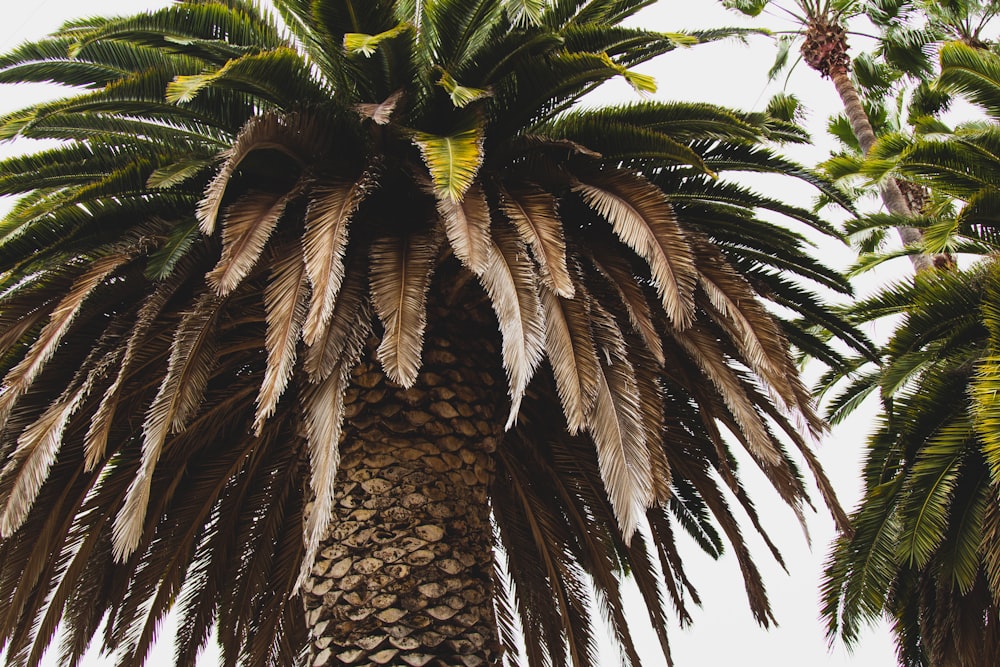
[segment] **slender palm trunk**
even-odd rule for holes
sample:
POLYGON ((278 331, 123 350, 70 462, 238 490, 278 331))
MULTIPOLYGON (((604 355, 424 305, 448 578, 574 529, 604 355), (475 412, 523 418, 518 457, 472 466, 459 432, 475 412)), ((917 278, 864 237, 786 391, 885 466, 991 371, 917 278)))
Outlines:
POLYGON ((360 364, 347 396, 347 415, 333 522, 304 591, 307 623, 311 633, 311 665, 394 665, 468 667, 499 664, 500 652, 493 606, 493 542, 488 491, 494 468, 492 455, 503 432, 497 411, 505 389, 496 349, 477 332, 475 312, 452 309, 429 320, 440 324, 427 335, 422 372, 415 386, 405 390, 389 383, 376 361, 360 364))
MULTIPOLYGON (((867 155, 875 141, 875 133, 846 67, 838 66, 831 69, 829 74, 840 97, 853 132, 858 141, 863 155, 867 155)), ((889 178, 880 187, 881 198, 887 209, 893 214, 911 216, 915 213, 910 207, 904 195, 895 179, 889 178)), ((903 226, 896 229, 904 246, 918 243, 922 237, 921 231, 915 227, 903 226)), ((931 268, 933 260, 925 254, 918 254, 909 256, 917 272, 931 268)))

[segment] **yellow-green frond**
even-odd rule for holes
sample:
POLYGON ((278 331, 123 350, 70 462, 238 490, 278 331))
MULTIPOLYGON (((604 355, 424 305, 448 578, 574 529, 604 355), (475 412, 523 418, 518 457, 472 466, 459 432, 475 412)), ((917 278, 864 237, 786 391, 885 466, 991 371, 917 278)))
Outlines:
POLYGON ((419 148, 432 179, 438 197, 446 197, 455 202, 461 201, 474 180, 483 161, 483 130, 477 123, 476 127, 448 136, 440 136, 419 132, 414 133, 413 141, 419 148))

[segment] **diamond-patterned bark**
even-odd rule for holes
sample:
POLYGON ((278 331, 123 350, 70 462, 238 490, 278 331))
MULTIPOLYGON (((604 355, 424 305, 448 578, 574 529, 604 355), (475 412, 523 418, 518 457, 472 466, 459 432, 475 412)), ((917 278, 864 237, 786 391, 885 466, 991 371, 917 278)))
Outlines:
POLYGON ((404 391, 387 380, 377 362, 362 363, 353 375, 352 388, 348 391, 346 422, 333 523, 308 581, 303 585, 307 624, 311 627, 312 665, 350 665, 473 666, 498 664, 500 655, 492 603, 492 535, 487 491, 494 471, 492 456, 502 432, 496 412, 505 387, 495 348, 475 335, 461 335, 473 317, 451 313, 431 320, 443 323, 437 332, 430 332, 424 354, 424 366, 415 386, 404 391))

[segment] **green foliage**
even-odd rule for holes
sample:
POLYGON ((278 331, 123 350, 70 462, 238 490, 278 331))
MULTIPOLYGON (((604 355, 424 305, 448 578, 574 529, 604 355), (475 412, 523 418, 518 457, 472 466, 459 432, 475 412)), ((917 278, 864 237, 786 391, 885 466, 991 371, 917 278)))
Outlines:
MULTIPOLYGON (((923 230, 922 251, 974 255, 969 268, 940 267, 883 289, 850 309, 857 324, 894 317, 894 330, 874 365, 859 359, 848 369, 830 406, 832 419, 843 419, 865 395, 878 394, 882 410, 869 442, 864 475, 865 495, 852 520, 855 533, 842 535, 827 563, 823 595, 829 634, 854 642, 862 625, 885 613, 893 620, 900 662, 908 667, 942 664, 994 664, 1000 655, 1000 637, 994 628, 1000 594, 1000 564, 994 555, 1000 548, 997 449, 998 404, 996 400, 1000 278, 996 209, 1000 167, 997 121, 970 124, 952 131, 934 119, 925 119, 916 136, 884 135, 857 170, 873 179, 893 175, 928 193, 923 214, 910 222, 923 230)), ((992 106, 998 57, 990 52, 949 43, 942 50, 941 82, 979 105, 995 119, 992 106)), ((849 232, 883 229, 899 222, 883 214, 867 216, 853 223, 849 232)), ((861 261, 867 269, 888 256, 881 252, 861 261)), ((837 385, 837 373, 824 377, 824 389, 837 385)), ((841 162, 830 162, 832 168, 848 170, 841 162)))

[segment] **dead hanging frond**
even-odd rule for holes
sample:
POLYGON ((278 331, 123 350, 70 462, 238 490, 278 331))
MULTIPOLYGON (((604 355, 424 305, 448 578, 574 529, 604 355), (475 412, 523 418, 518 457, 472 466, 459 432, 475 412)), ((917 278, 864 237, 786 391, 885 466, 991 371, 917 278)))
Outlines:
POLYGON ((506 428, 514 424, 524 392, 541 358, 544 344, 544 325, 534 268, 527 256, 524 245, 511 230, 498 226, 494 231, 487 266, 480 277, 480 281, 489 297, 500 327, 502 342, 502 361, 508 380, 509 393, 512 405, 506 428))
POLYGON ((815 436, 822 433, 826 427, 821 418, 816 413, 811 394, 802 382, 795 364, 789 352, 789 344, 775 319, 763 305, 749 283, 729 263, 721 252, 703 239, 695 239, 696 250, 699 256, 699 285, 708 302, 702 304, 709 315, 727 334, 740 353, 742 360, 765 384, 767 388, 783 402, 786 410, 798 413, 815 436))
POLYGON ((620 171, 611 174, 587 176, 586 181, 578 181, 573 188, 586 204, 610 223, 615 233, 625 244, 646 261, 664 309, 674 327, 681 329, 691 325, 694 319, 694 293, 697 282, 697 272, 692 251, 683 230, 679 227, 672 207, 661 190, 636 174, 620 171))
POLYGON ((426 303, 427 293, 437 260, 439 243, 437 235, 432 232, 423 232, 405 236, 390 236, 377 239, 370 248, 370 287, 372 302, 384 328, 382 341, 378 349, 378 356, 387 375, 391 380, 405 387, 411 387, 416 380, 420 368, 424 334, 427 320, 426 303))
POLYGON ((596 446, 601 477, 610 499, 623 537, 628 541, 636 530, 647 508, 655 502, 650 458, 647 449, 646 431, 642 422, 642 409, 634 369, 627 357, 625 342, 614 318, 595 302, 592 307, 592 323, 598 350, 599 370, 597 377, 597 391, 593 407, 587 417, 587 428, 596 446))
POLYGON ((598 391, 599 363, 590 325, 590 309, 586 298, 564 298, 543 286, 540 291, 545 321, 545 350, 552 369, 559 397, 570 433, 575 434, 584 428, 598 391))
POLYGON ((309 385, 304 394, 304 422, 310 458, 310 488, 313 495, 312 504, 303 523, 304 554, 293 592, 297 591, 308 578, 321 542, 325 536, 333 514, 332 508, 335 490, 335 481, 340 459, 340 443, 344 414, 344 400, 351 372, 359 362, 370 332, 370 317, 364 326, 358 326, 347 332, 341 354, 328 376, 321 383, 309 385))
POLYGON ((124 504, 115 518, 113 533, 113 554, 116 560, 121 561, 128 557, 138 545, 141 538, 154 472, 167 437, 184 429, 188 420, 199 408, 211 372, 217 361, 215 353, 217 331, 216 320, 225 301, 210 291, 202 294, 191 311, 184 316, 174 335, 166 373, 147 413, 143 428, 143 442, 141 466, 129 487, 124 504))
POLYGON ((105 378, 110 368, 118 362, 123 352, 120 348, 106 351, 104 347, 98 347, 84 363, 71 384, 45 411, 40 417, 19 435, 16 448, 0 473, 0 537, 7 539, 23 524, 36 499, 63 444, 63 435, 71 418, 89 396, 96 382, 105 378))
POLYGON ((334 304, 333 310, 321 337, 312 344, 307 346, 303 363, 303 367, 309 377, 310 382, 317 383, 324 381, 334 369, 354 331, 363 330, 368 334, 371 330, 372 307, 368 292, 368 262, 363 253, 358 252, 349 257, 345 277, 334 304))
POLYGON ((294 193, 253 192, 245 195, 230 205, 223 217, 222 252, 216 267, 206 275, 206 279, 221 297, 232 292, 255 266, 268 240, 294 193))
POLYGON ((591 262, 617 296, 620 302, 625 308, 632 327, 641 337, 645 345, 660 366, 665 363, 665 359, 661 334, 654 322, 651 307, 643 289, 627 261, 619 254, 596 245, 589 249, 591 262))
POLYGON ((257 408, 253 426, 255 435, 260 435, 263 423, 273 414, 277 403, 287 386, 297 358, 297 346, 306 316, 307 304, 310 292, 301 250, 298 244, 294 244, 272 263, 270 281, 264 291, 266 322, 265 344, 267 359, 264 376, 257 399, 257 408))
POLYGON ((276 150, 286 154, 300 165, 308 164, 314 155, 321 151, 327 142, 326 133, 318 120, 307 114, 296 113, 284 114, 269 112, 252 118, 244 125, 232 146, 220 155, 221 165, 216 175, 209 184, 195 212, 202 232, 207 235, 213 235, 226 190, 237 168, 250 153, 260 150, 276 150))
POLYGON ((661 443, 666 434, 664 415, 664 400, 661 368, 652 357, 651 353, 636 340, 636 335, 626 336, 627 351, 634 370, 639 402, 640 418, 645 435, 647 455, 650 460, 653 498, 656 503, 666 503, 672 496, 672 472, 669 461, 661 443))
POLYGON ((357 113, 363 118, 370 119, 378 125, 386 125, 390 123, 393 114, 400 103, 404 96, 404 89, 399 89, 393 93, 381 103, 360 103, 354 106, 357 113))
POLYGON ((437 209, 443 224, 445 234, 456 257, 473 273, 477 275, 482 274, 487 262, 490 239, 490 208, 481 185, 477 182, 471 185, 459 202, 447 197, 437 197, 437 209))
POLYGON ((787 342, 771 316, 757 299, 750 285, 731 268, 720 253, 712 253, 699 264, 699 285, 707 299, 706 310, 717 324, 725 330, 740 353, 742 361, 779 394, 789 409, 798 407, 799 400, 789 384, 797 375, 794 365, 787 352, 787 342))
POLYGON ((761 416, 751 402, 733 368, 728 365, 725 354, 715 338, 698 327, 692 327, 684 331, 670 331, 671 337, 698 367, 717 392, 736 421, 739 433, 746 441, 752 454, 771 465, 781 465, 781 454, 776 447, 761 416))
POLYGON ((125 251, 112 253, 89 261, 88 266, 74 282, 72 287, 53 309, 47 322, 21 361, 8 372, 0 386, 0 426, 5 423, 18 398, 25 393, 51 358, 87 299, 114 271, 131 259, 133 253, 125 251))
POLYGON ((537 187, 529 187, 517 190, 500 190, 501 208, 514 225, 521 239, 531 250, 532 254, 539 266, 542 283, 561 297, 570 298, 574 295, 574 285, 567 266, 567 251, 562 220, 559 215, 555 196, 537 187))
POLYGON ((184 282, 179 275, 175 273, 159 284, 140 306, 124 349, 115 379, 106 390, 97 409, 91 418, 84 445, 85 459, 85 470, 89 472, 94 469, 104 457, 123 385, 133 371, 132 365, 146 350, 148 337, 153 335, 154 324, 169 301, 184 282))
POLYGON ((309 204, 306 214, 303 250, 307 275, 312 288, 312 294, 304 329, 303 337, 307 345, 313 345, 322 335, 329 321, 344 275, 344 257, 348 240, 348 227, 360 204, 375 185, 374 175, 366 172, 355 181, 328 180, 316 185, 311 189, 309 204))

